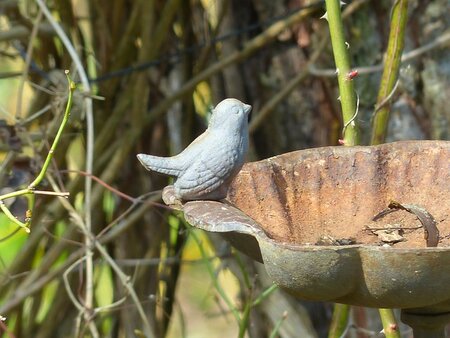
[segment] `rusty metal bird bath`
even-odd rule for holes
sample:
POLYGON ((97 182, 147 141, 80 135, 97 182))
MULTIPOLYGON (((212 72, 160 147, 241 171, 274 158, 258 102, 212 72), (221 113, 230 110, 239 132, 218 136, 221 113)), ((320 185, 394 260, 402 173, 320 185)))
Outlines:
POLYGON ((255 259, 263 262, 269 275, 275 283, 302 300, 327 301, 378 308, 401 308, 403 321, 412 326, 416 337, 444 337, 443 328, 450 320, 450 246, 434 247, 387 247, 376 244, 365 244, 320 246, 310 239, 319 234, 327 235, 331 228, 335 237, 358 238, 375 214, 384 209, 391 199, 422 206, 436 218, 442 239, 448 238, 450 226, 450 141, 408 141, 369 147, 328 147, 294 152, 245 165, 230 189, 226 202, 205 201, 186 202, 182 209, 186 219, 190 224, 208 231, 222 233, 237 248, 255 259))

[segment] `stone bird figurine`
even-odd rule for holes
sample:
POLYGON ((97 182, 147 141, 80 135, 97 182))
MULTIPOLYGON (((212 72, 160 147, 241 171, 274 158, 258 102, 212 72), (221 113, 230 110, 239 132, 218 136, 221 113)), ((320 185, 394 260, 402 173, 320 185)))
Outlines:
POLYGON ((175 178, 174 184, 165 188, 163 192, 163 199, 166 204, 177 204, 182 201, 197 200, 219 200, 226 197, 228 187, 234 177, 239 171, 243 165, 248 146, 248 118, 252 107, 236 99, 231 98, 221 101, 214 109, 207 130, 193 141, 189 146, 176 156, 170 157, 160 157, 138 153, 137 158, 147 170, 154 171, 171 176, 175 178))

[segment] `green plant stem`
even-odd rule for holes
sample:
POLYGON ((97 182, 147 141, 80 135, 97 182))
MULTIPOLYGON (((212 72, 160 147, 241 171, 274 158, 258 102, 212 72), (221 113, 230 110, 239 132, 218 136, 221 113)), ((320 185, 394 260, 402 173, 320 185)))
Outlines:
POLYGON ((395 90, 401 62, 401 57, 404 45, 404 38, 407 19, 408 0, 396 0, 393 6, 391 18, 391 22, 389 38, 382 77, 375 108, 372 129, 372 135, 371 144, 376 145, 384 142, 386 137, 387 130, 390 111, 390 98, 395 90))
POLYGON ((343 334, 347 327, 350 309, 350 305, 342 304, 335 303, 332 317, 331 322, 328 338, 340 338, 343 334))
POLYGON ((242 312, 241 320, 239 324, 239 330, 238 337, 240 338, 244 338, 249 325, 249 321, 251 309, 252 308, 250 299, 249 301, 248 299, 247 301, 242 312))
POLYGON ((348 75, 351 70, 347 45, 345 40, 343 23, 341 13, 340 0, 326 0, 327 19, 329 27, 338 80, 343 121, 344 126, 343 139, 344 145, 351 146, 359 144, 359 133, 355 118, 357 111, 356 97, 354 89, 353 82, 348 75))
POLYGON ((69 85, 69 93, 66 108, 63 119, 44 163, 39 174, 38 175, 27 188, 19 190, 6 194, 0 195, 0 208, 10 220, 29 233, 30 231, 31 217, 35 199, 34 191, 37 185, 42 181, 53 158, 53 156, 62 134, 70 116, 70 112, 72 107, 73 93, 77 87, 70 77, 67 70, 66 74, 69 85), (24 195, 28 197, 28 207, 26 219, 24 223, 18 220, 9 210, 4 203, 3 200, 24 195))
POLYGON ((253 301, 252 306, 253 307, 258 305, 271 294, 275 291, 278 290, 278 286, 274 284, 267 288, 253 301))
POLYGON ((7 199, 16 197, 25 195, 26 194, 32 193, 32 191, 30 189, 26 188, 27 189, 23 189, 11 192, 6 194, 0 195, 0 201, 7 199))
POLYGON ((385 337, 388 338, 399 338, 401 337, 400 333, 399 326, 396 320, 392 309, 386 309, 380 308, 379 311, 384 331, 385 337))
POLYGON ((69 94, 65 112, 60 126, 45 161, 39 174, 36 178, 28 187, 30 189, 34 189, 43 179, 54 155, 54 153, 58 144, 64 129, 69 119, 73 101, 73 93, 76 88, 76 85, 71 79, 68 75, 68 71, 66 71, 67 79, 69 83, 69 94))
POLYGON ((282 316, 277 322, 275 325, 275 326, 270 335, 270 338, 274 338, 278 337, 278 334, 281 328, 281 326, 284 321, 287 317, 287 312, 284 312, 282 316))
POLYGON ((248 299, 245 304, 244 310, 242 312, 241 320, 239 324, 239 333, 238 337, 240 338, 245 336, 245 332, 246 332, 249 326, 249 322, 250 314, 252 308, 258 305, 265 299, 269 296, 276 290, 278 289, 278 286, 274 284, 265 289, 263 292, 261 292, 255 300, 251 301, 251 299, 248 299))

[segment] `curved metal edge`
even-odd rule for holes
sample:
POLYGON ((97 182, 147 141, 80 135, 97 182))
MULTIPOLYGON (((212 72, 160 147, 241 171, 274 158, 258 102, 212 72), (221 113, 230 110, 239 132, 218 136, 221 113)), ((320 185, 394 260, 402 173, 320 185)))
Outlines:
POLYGON ((192 225, 200 229, 211 232, 221 233, 224 238, 237 249, 258 262, 263 263, 258 237, 267 238, 258 223, 238 209, 228 204, 215 201, 192 201, 184 204, 182 209, 186 221, 192 225))
POLYGON ((216 201, 191 201, 184 204, 182 210, 186 219, 190 224, 207 231, 223 233, 224 232, 238 232, 256 237, 261 236, 265 237, 265 235, 258 223, 241 211, 232 205, 216 201))

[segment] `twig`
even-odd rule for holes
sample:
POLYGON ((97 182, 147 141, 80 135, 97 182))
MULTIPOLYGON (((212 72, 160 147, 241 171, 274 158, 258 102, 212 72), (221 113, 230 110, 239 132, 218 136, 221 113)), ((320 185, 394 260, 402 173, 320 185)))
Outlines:
POLYGON ((80 303, 72 291, 68 278, 68 276, 72 271, 75 267, 76 267, 86 259, 87 258, 83 256, 77 260, 66 269, 63 274, 63 279, 65 288, 68 295, 73 304, 80 312, 84 312, 85 311, 85 307, 80 303))
POLYGON ((390 101, 392 97, 395 93, 397 89, 400 82, 400 80, 398 79, 395 84, 391 91, 386 97, 385 99, 384 99, 379 103, 375 105, 374 112, 376 113, 390 101))
POLYGON ((103 306, 95 308, 94 311, 96 313, 102 313, 111 311, 116 308, 123 304, 126 300, 126 297, 123 297, 118 300, 110 304, 103 306))
POLYGON ((63 192, 47 191, 35 190, 31 193, 39 195, 49 195, 53 196, 66 197, 66 198, 71 194, 68 192, 63 192))
MULTIPOLYGON (((230 254, 225 254, 221 255, 217 254, 205 258, 195 259, 181 259, 181 256, 179 255, 163 258, 153 258, 131 259, 117 259, 115 260, 119 266, 133 267, 140 266, 157 266, 161 264, 168 265, 193 265, 204 264, 205 259, 211 261, 218 259, 224 260, 232 258, 234 256, 230 254)), ((259 304, 258 298, 253 302, 252 306, 255 306, 259 304)))
POLYGON ((30 86, 49 95, 52 96, 60 95, 59 94, 59 93, 49 89, 36 83, 30 81, 28 82, 30 86))
POLYGON ((51 105, 49 104, 48 104, 38 111, 34 113, 25 119, 21 121, 20 120, 20 125, 23 126, 31 122, 51 109, 51 105))
POLYGON ((84 245, 85 244, 77 241, 62 237, 56 235, 49 231, 46 226, 42 226, 44 233, 48 235, 50 237, 56 240, 63 241, 69 244, 74 245, 78 247, 83 247, 84 245))
MULTIPOLYGON (((107 189, 112 192, 116 195, 120 197, 133 203, 142 203, 142 199, 138 197, 139 198, 135 198, 122 192, 108 184, 96 176, 80 170, 60 170, 61 173, 76 173, 80 175, 87 176, 89 176, 98 183, 103 186, 107 189)), ((155 203, 156 206, 160 203, 155 203)))

